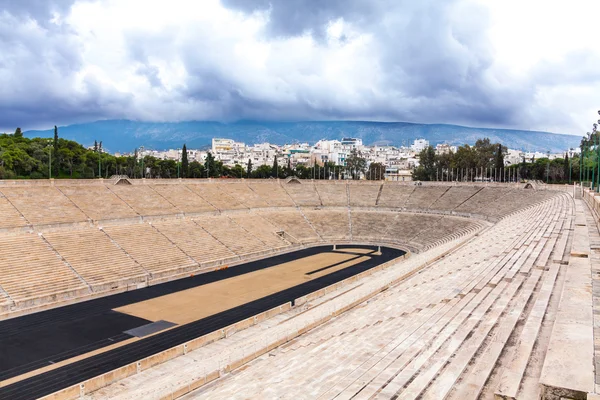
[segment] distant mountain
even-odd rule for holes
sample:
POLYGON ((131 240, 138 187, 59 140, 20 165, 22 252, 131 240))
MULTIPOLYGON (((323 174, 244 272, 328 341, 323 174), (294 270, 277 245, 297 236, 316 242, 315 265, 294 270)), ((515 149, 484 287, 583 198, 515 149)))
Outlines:
MULTIPOLYGON (((361 138, 364 144, 397 145, 407 145, 417 138, 425 138, 433 145, 444 143, 453 145, 474 144, 477 139, 487 137, 493 142, 500 142, 510 148, 532 151, 541 151, 562 152, 569 148, 579 146, 580 137, 576 136, 533 131, 465 127, 445 124, 424 124, 400 122, 334 121, 288 122, 242 121, 231 123, 224 123, 207 121, 169 122, 164 123, 123 120, 107 120, 59 127, 59 136, 79 142, 86 146, 92 146, 95 140, 103 142, 103 147, 111 152, 129 152, 140 146, 150 149, 161 150, 179 148, 185 143, 188 149, 196 149, 205 147, 210 144, 213 137, 231 138, 248 144, 268 142, 275 144, 302 142, 313 143, 321 139, 340 139, 344 137, 354 137, 361 138)), ((37 131, 28 131, 23 134, 29 137, 53 137, 53 129, 37 131)))

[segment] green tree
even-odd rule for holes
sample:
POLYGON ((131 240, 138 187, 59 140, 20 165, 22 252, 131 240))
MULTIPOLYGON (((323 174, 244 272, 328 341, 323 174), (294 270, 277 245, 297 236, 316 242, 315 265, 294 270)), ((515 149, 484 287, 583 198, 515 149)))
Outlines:
POLYGON ((203 165, 197 161, 193 161, 190 163, 189 170, 189 178, 200 178, 205 177, 205 169, 203 165))
POLYGON ((412 175, 413 180, 418 181, 430 181, 436 179, 436 156, 434 148, 431 146, 429 146, 420 152, 418 156, 419 160, 419 166, 413 170, 412 175))
POLYGON ((364 173, 366 169, 367 163, 365 158, 361 157, 356 149, 353 149, 350 154, 346 159, 346 167, 353 179, 358 179, 361 173, 364 173))
POLYGON ((278 178, 279 176, 279 170, 277 156, 275 156, 272 168, 272 175, 273 177, 278 178))
POLYGON ((228 174, 230 174, 226 176, 230 176, 234 178, 243 178, 244 172, 245 174, 244 168, 239 164, 235 164, 233 168, 229 169, 228 174))
POLYGON ((568 152, 566 152, 563 161, 563 171, 566 180, 569 180, 570 174, 570 162, 568 154, 568 152))
POLYGON ((207 177, 219 177, 220 175, 218 170, 217 172, 217 166, 214 157, 211 152, 207 152, 204 167, 206 171, 207 175, 207 177))
POLYGON ((494 167, 493 162, 494 164, 496 153, 496 145, 491 143, 490 138, 484 138, 482 139, 478 139, 473 147, 475 155, 475 159, 476 163, 473 168, 483 169, 494 167))
POLYGON ((263 179, 268 178, 272 176, 272 168, 267 165, 260 165, 253 173, 253 177, 256 178, 263 179))
POLYGON ((366 174, 367 179, 370 180, 384 180, 385 176, 386 166, 380 163, 371 163, 366 174))
POLYGON ((247 168, 247 172, 246 176, 249 178, 251 177, 252 169, 252 162, 250 158, 248 159, 247 168))
POLYGON ((58 134, 58 130, 56 124, 54 127, 53 149, 53 160, 52 160, 54 176, 57 177, 59 176, 60 166, 58 161, 59 161, 58 153, 59 151, 58 134))
POLYGON ((181 174, 183 178, 187 178, 189 173, 189 165, 186 144, 184 144, 182 148, 182 155, 181 170, 181 174))
POLYGON ((501 171, 503 171, 504 167, 504 152, 503 147, 501 144, 497 144, 497 148, 496 153, 494 159, 494 166, 498 172, 498 176, 500 177, 499 181, 503 181, 503 175, 502 177, 501 171))
POLYGON ((22 138, 23 136, 23 134, 20 127, 17 127, 14 133, 14 137, 17 138, 22 138))

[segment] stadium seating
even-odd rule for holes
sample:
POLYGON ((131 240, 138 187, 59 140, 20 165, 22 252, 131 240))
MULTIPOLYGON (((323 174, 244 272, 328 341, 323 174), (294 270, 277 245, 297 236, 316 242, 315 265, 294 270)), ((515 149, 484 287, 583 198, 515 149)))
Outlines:
MULTIPOLYGON (((81 182, 64 180, 56 182, 55 186, 22 184, 0 187, 0 235, 26 230, 39 231, 48 242, 46 254, 54 254, 82 282, 88 286, 88 292, 82 292, 77 284, 57 287, 65 297, 110 290, 179 274, 183 272, 230 262, 303 244, 342 241, 383 242, 407 247, 414 251, 424 251, 482 227, 476 219, 445 217, 440 212, 496 219, 557 195, 551 191, 526 190, 518 188, 461 185, 421 186, 389 182, 299 181, 302 183, 287 183, 279 180, 185 181, 133 181, 133 185, 116 185, 108 181, 81 182)), ((36 286, 23 285, 28 297, 36 297, 36 286)), ((40 287, 39 298, 45 298, 50 291, 40 287)), ((11 296, 12 287, 4 290, 11 296)), ((42 269, 40 279, 46 279, 42 269)), ((3 292, 0 285, 0 300, 3 292)))
POLYGON ((101 288, 110 283, 112 287, 121 283, 126 284, 130 281, 144 281, 148 273, 141 265, 128 256, 126 252, 114 242, 101 230, 93 228, 85 228, 47 232, 42 235, 74 270, 80 276, 93 288, 101 288))
POLYGON ((156 191, 170 203, 174 205, 177 209, 187 214, 195 213, 210 212, 216 211, 216 208, 214 207, 196 193, 189 189, 189 187, 185 185, 175 184, 157 184, 152 186, 156 191))
POLYGON ((113 192, 103 185, 70 186, 66 185, 60 187, 60 191, 66 196, 89 217, 94 221, 118 219, 131 218, 139 217, 140 214, 135 211, 126 202, 121 199, 113 192))
POLYGON ((424 210, 429 209, 432 204, 434 203, 449 190, 453 187, 447 186, 416 186, 414 190, 409 197, 405 203, 404 207, 409 210, 424 210))
POLYGON ((259 212, 259 214, 272 223, 276 227, 278 231, 283 231, 285 232, 299 242, 305 243, 319 241, 320 237, 301 212, 293 210, 287 210, 285 211, 281 211, 259 212))
POLYGON ((44 301, 49 303, 59 300, 64 293, 66 298, 78 291, 89 293, 88 285, 76 274, 38 234, 32 233, 6 235, 1 238, 0 253, 0 286, 17 306, 21 305, 25 307, 31 303, 44 301))
POLYGON ((195 184, 187 184, 188 188, 190 189, 201 197, 212 206, 219 210, 225 210, 242 209, 246 208, 239 199, 233 197, 222 190, 219 184, 212 182, 207 183, 195 184))
POLYGON ((192 221, 188 220, 175 220, 171 221, 157 221, 152 224, 173 243, 198 263, 202 265, 221 260, 227 260, 237 256, 235 253, 211 235, 199 225, 192 221))
POLYGON ((378 239, 390 241, 391 237, 388 234, 394 218, 394 214, 392 213, 373 211, 364 211, 352 210, 352 236, 358 238, 364 238, 368 240, 378 240, 378 239))
POLYGON ((315 188, 318 193, 321 200, 323 206, 343 207, 348 206, 348 202, 347 185, 343 182, 339 183, 336 181, 331 182, 325 181, 323 183, 315 184, 315 188))
POLYGON ((242 203, 244 205, 249 208, 262 208, 270 206, 265 199, 253 191, 249 186, 244 183, 234 182, 236 183, 224 183, 218 184, 221 190, 242 203))
POLYGON ((146 223, 142 224, 133 224, 109 226, 103 227, 103 231, 119 246, 124 250, 147 271, 153 275, 162 274, 169 272, 175 274, 190 269, 197 268, 198 264, 187 255, 166 237, 151 225, 146 223))
POLYGON ((490 212, 491 210, 490 204, 495 201, 512 192, 514 189, 503 187, 484 187, 479 191, 456 208, 455 211, 463 213, 483 213, 490 212))
POLYGON ((247 231, 262 242, 271 249, 277 249, 289 246, 290 244, 277 234, 278 228, 266 219, 257 214, 250 213, 248 214, 233 214, 229 217, 243 229, 247 231))
POLYGON ((8 228, 12 228, 25 227, 27 224, 27 222, 17 209, 12 205, 6 197, 0 194, 0 229, 8 228))
POLYGON ((108 188, 113 192, 139 214, 146 216, 163 215, 176 214, 181 212, 172 204, 155 190, 152 185, 113 185, 108 188))
POLYGON ((269 249, 269 247, 245 229, 226 216, 209 216, 194 218, 194 221, 220 242, 224 244, 235 253, 240 256, 249 255, 253 253, 262 252, 269 249))
MULTIPOLYGON (((572 307, 551 299, 561 294, 562 282, 568 283, 558 273, 561 263, 570 262, 567 244, 571 241, 572 201, 564 194, 499 222, 484 235, 477 237, 425 269, 321 327, 299 336, 248 366, 202 388, 190 397, 228 398, 237 396, 256 397, 268 392, 271 397, 351 398, 450 399, 490 398, 538 398, 540 394, 540 370, 548 370, 544 358, 556 369, 564 368, 554 357, 560 354, 565 358, 564 350, 549 344, 548 337, 560 335, 552 319, 561 317, 561 308, 572 307)), ((309 324, 320 315, 333 312, 336 303, 343 304, 343 297, 356 298, 359 292, 391 280, 399 271, 392 267, 324 302, 321 311, 318 306, 294 318, 282 316, 266 333, 259 328, 219 346, 208 346, 198 356, 190 355, 177 360, 178 382, 166 380, 174 369, 168 365, 123 381, 112 389, 127 390, 140 395, 150 390, 158 390, 163 396, 206 376, 217 366, 257 350, 257 345, 298 331, 303 323, 309 324)), ((576 352, 590 356, 594 344, 587 344, 576 352)), ((593 370, 590 366, 583 377, 572 377, 576 381, 589 380, 593 370)), ((588 298, 585 309, 592 309, 588 298)), ((100 397, 111 391, 99 391, 100 397)), ((587 320, 585 327, 591 328, 591 322, 587 320)), ((582 370, 576 367, 571 374, 582 370)))
POLYGON ((448 190, 434 202, 429 206, 429 209, 443 211, 452 211, 470 198, 483 188, 480 186, 453 186, 448 190))
POLYGON ((382 187, 378 202, 377 203, 378 206, 390 208, 403 208, 406 202, 414 190, 415 190, 416 186, 412 185, 394 184, 388 184, 384 183, 382 187))
POLYGON ((87 216, 72 202, 60 191, 53 187, 45 186, 22 186, 20 187, 1 188, 1 192, 24 217, 28 221, 35 226, 40 225, 50 225, 64 223, 68 223, 83 222, 87 221, 87 216))
POLYGON ((294 203, 283 187, 276 181, 271 182, 269 181, 264 181, 257 180, 248 182, 248 187, 264 200, 270 207, 291 207, 295 205, 294 203))
POLYGON ((307 182, 302 184, 292 183, 282 184, 282 186, 292 199, 296 205, 300 207, 321 206, 323 205, 319 194, 316 190, 315 186, 313 182, 307 182))
POLYGON ((343 209, 338 211, 328 210, 313 210, 307 209, 302 212, 323 239, 333 239, 346 240, 350 239, 349 213, 347 209, 343 209))
POLYGON ((562 191, 526 189, 511 185, 418 185, 387 182, 315 182, 287 183, 277 180, 185 181, 134 181, 132 185, 114 185, 109 182, 71 185, 68 180, 46 185, 0 185, 0 318, 79 299, 138 288, 190 273, 197 273, 305 245, 357 242, 390 244, 411 249, 411 256, 391 267, 370 272, 369 278, 346 283, 343 289, 328 288, 327 293, 285 313, 240 332, 169 362, 147 369, 86 397, 91 400, 125 394, 131 398, 175 398, 209 381, 208 376, 222 377, 196 394, 208 398, 267 397, 440 399, 497 398, 505 399, 554 398, 582 398, 595 390, 599 330, 594 326, 600 241, 596 223, 583 202, 562 191), (232 375, 227 373, 264 353, 270 352, 232 375))

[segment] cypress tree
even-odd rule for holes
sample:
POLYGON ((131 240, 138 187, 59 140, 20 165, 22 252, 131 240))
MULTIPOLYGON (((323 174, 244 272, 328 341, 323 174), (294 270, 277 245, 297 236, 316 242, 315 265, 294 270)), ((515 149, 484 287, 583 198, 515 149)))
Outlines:
POLYGON ((564 180, 569 180, 569 175, 570 169, 568 151, 565 155, 563 163, 564 171, 564 180))
POLYGON ((502 149, 502 145, 498 143, 497 153, 496 151, 495 160, 495 168, 497 169, 499 178, 500 176, 500 181, 504 180, 503 179, 502 173, 504 166, 504 155, 502 149))
POLYGON ((23 136, 23 134, 20 127, 17 127, 14 133, 14 137, 18 138, 22 138, 23 136))
POLYGON ((218 175, 216 169, 215 161, 214 157, 210 151, 208 151, 206 157, 205 164, 205 168, 207 172, 207 177, 218 177, 218 175))
POLYGON ((252 170, 252 164, 251 159, 248 159, 247 168, 247 177, 249 178, 251 174, 252 170))
POLYGON ((276 178, 278 178, 278 164, 277 157, 275 156, 273 165, 272 170, 272 176, 276 178))
POLYGON ((182 150, 182 166, 181 164, 182 170, 182 176, 183 178, 187 178, 189 170, 188 156, 187 151, 186 144, 184 144, 182 150))
POLYGON ((57 126, 54 126, 54 130, 53 149, 53 163, 54 177, 58 177, 59 173, 58 150, 59 150, 58 137, 58 131, 57 126))

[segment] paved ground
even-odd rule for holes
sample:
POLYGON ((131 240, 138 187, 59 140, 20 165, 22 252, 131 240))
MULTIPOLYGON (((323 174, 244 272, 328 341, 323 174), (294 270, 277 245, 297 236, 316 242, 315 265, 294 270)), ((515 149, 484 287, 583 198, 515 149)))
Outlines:
POLYGON ((329 246, 320 246, 268 258, 227 269, 90 301, 0 322, 0 382, 0 398, 23 399, 36 398, 156 353, 292 300, 401 256, 403 251, 382 247, 382 254, 375 253, 375 248, 366 246, 339 246, 336 252, 329 246), (123 332, 159 320, 169 321, 180 325, 140 340, 123 332))

